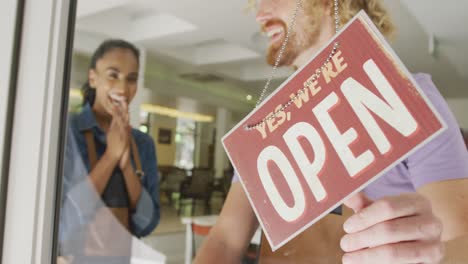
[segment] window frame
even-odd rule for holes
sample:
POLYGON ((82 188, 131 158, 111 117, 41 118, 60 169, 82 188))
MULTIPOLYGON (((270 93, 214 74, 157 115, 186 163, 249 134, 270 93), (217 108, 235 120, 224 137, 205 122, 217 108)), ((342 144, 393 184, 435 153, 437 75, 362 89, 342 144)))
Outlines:
POLYGON ((14 92, 14 104, 12 115, 10 147, 7 154, 10 158, 8 162, 8 184, 6 192, 6 207, 3 243, 2 248, 2 263, 56 263, 58 216, 59 211, 63 152, 65 142, 70 70, 77 0, 42 0, 40 1, 22 1, 24 13, 20 30, 21 41, 16 47, 21 50, 17 69, 10 68, 17 76, 14 92))

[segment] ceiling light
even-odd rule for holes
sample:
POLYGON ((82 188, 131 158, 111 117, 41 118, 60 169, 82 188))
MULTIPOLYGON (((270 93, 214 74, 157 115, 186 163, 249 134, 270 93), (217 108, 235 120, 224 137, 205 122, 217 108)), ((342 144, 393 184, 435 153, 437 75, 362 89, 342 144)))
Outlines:
POLYGON ((141 110, 151 113, 157 114, 174 118, 190 119, 199 122, 213 122, 214 119, 213 116, 206 115, 195 113, 179 111, 179 110, 172 108, 165 107, 157 105, 149 104, 143 104, 140 106, 141 110))
MULTIPOLYGON (((195 113, 179 111, 179 110, 158 105, 148 104, 141 104, 140 108, 143 112, 157 114, 174 118, 190 119, 199 122, 213 122, 214 119, 213 116, 206 115, 195 113)), ((82 99, 82 95, 80 89, 70 89, 70 97, 76 99, 82 99)), ((249 94, 246 99, 251 101, 251 97, 249 94), (247 98, 250 96, 250 99, 247 98)))
POLYGON ((69 94, 70 98, 76 99, 80 99, 80 101, 83 97, 82 98, 82 93, 80 89, 72 88, 71 90, 70 88, 69 94))

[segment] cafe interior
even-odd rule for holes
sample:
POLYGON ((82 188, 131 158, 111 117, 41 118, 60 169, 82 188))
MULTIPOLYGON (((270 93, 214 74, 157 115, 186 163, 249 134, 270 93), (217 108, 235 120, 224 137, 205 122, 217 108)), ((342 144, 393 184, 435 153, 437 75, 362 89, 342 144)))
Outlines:
MULTIPOLYGON (((88 78, 88 68, 93 53, 100 43, 107 39, 125 39, 140 49, 138 85, 138 90, 130 106, 129 113, 131 126, 152 138, 156 149, 160 211, 160 222, 149 235, 139 238, 140 250, 156 255, 167 263, 190 263, 217 219, 230 188, 234 170, 221 142, 223 137, 254 109, 261 92, 272 72, 264 57, 268 40, 255 21, 255 1, 193 1, 111 0, 101 1, 79 0, 77 9, 73 50, 68 109, 71 116, 83 110, 83 96, 81 88, 88 78)), ((397 34, 390 43, 411 72, 429 72, 463 128, 468 129, 468 120, 466 114, 468 103, 466 55, 459 56, 452 45, 457 37, 447 34, 451 30, 442 27, 432 20, 432 12, 422 12, 415 1, 385 1, 385 4, 396 19, 397 34)), ((262 241, 260 228, 252 238, 251 245, 245 255, 245 263, 257 263, 262 241)), ((280 68, 275 72, 270 86, 272 90, 280 86, 295 70, 287 68, 280 68)))

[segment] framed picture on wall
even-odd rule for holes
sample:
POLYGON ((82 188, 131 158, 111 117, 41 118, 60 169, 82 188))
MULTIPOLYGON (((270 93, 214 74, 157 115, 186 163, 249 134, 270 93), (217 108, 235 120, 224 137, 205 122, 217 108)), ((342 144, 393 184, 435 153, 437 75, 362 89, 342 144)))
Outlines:
POLYGON ((171 144, 172 134, 172 130, 170 129, 163 128, 159 128, 158 135, 158 143, 161 144, 171 144))

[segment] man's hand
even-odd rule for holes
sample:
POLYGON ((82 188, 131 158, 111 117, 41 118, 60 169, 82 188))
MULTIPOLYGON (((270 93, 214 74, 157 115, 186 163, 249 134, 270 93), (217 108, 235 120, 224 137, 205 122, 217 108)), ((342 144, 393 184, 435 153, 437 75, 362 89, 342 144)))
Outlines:
POLYGON ((440 262, 444 255, 444 245, 441 240, 442 224, 438 218, 433 214, 430 202, 421 195, 416 193, 384 198, 373 202, 360 193, 349 199, 345 204, 356 212, 344 224, 344 229, 347 234, 341 239, 341 247, 345 253, 343 260, 344 264, 358 263, 363 264, 399 264, 422 263, 435 264, 440 262))

